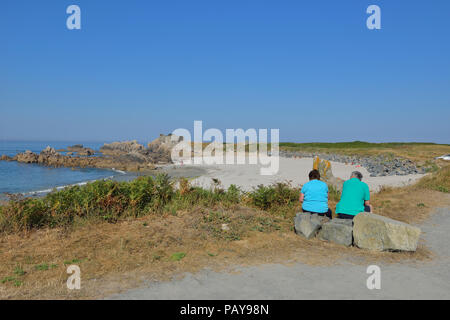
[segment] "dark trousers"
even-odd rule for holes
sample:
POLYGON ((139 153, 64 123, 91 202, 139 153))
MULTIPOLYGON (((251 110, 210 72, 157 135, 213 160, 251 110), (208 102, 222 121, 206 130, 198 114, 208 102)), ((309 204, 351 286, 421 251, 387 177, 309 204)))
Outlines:
MULTIPOLYGON (((356 216, 355 215, 351 215, 339 213, 338 215, 337 213, 338 218, 341 219, 352 219, 356 216)), ((365 206, 364 212, 370 212, 370 208, 369 206, 365 206)))
POLYGON ((325 216, 329 218, 330 219, 332 219, 332 213, 331 209, 328 209, 328 211, 324 213, 320 213, 307 211, 302 208, 303 212, 305 213, 316 214, 320 216, 325 216))

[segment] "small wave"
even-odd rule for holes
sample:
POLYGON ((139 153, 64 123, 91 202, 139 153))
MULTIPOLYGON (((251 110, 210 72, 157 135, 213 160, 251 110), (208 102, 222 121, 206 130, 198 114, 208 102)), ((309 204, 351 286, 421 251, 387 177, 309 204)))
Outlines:
POLYGON ((118 173, 125 174, 127 173, 124 171, 113 168, 111 170, 118 173))
POLYGON ((41 190, 33 191, 24 193, 20 193, 26 196, 28 195, 43 194, 49 193, 53 191, 54 190, 61 190, 69 187, 78 186, 83 186, 96 181, 103 180, 109 180, 114 178, 114 176, 110 176, 102 179, 90 180, 68 185, 59 186, 52 188, 41 190))

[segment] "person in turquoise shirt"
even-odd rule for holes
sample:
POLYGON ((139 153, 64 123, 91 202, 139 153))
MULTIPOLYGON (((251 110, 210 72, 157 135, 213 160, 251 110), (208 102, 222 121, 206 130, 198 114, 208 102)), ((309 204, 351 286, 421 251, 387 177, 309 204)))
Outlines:
POLYGON ((303 212, 307 212, 313 214, 317 214, 321 216, 326 216, 332 219, 332 213, 328 206, 328 187, 326 183, 320 181, 320 174, 318 170, 312 170, 309 174, 309 182, 304 185, 301 190, 300 199, 301 204, 302 202, 302 208, 303 212))
POLYGON ((350 179, 344 182, 341 199, 340 200, 336 207, 336 213, 338 216, 338 218, 345 219, 352 219, 358 214, 362 212, 372 212, 372 207, 370 203, 370 195, 369 188, 367 184, 361 181, 363 177, 361 173, 357 171, 354 171, 351 176, 350 179))

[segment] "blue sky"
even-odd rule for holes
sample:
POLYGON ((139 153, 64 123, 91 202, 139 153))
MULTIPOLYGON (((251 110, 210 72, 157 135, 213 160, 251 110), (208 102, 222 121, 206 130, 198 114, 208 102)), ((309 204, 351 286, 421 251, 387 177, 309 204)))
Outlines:
POLYGON ((102 1, 98 0, 44 1, 2 0, 0 6, 0 139, 67 140, 114 140, 135 139, 146 141, 179 128, 193 129, 193 120, 202 120, 205 128, 279 128, 281 141, 427 141, 450 144, 450 1, 373 1, 227 0, 102 1), (66 8, 72 4, 80 6, 82 14, 82 30, 68 30, 66 8), (366 8, 371 4, 380 5, 382 30, 368 30, 366 8))

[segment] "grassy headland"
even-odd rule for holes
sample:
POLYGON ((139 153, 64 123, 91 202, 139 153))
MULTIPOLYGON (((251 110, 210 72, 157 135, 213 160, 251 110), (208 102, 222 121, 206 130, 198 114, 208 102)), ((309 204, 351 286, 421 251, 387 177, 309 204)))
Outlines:
POLYGON ((436 157, 450 153, 450 144, 420 143, 414 143, 416 142, 406 143, 395 142, 389 143, 372 143, 360 141, 355 141, 353 142, 321 143, 297 143, 283 142, 279 144, 280 150, 299 151, 323 153, 334 153, 347 155, 368 156, 387 155, 409 159, 423 165, 426 161, 431 161, 436 157))

